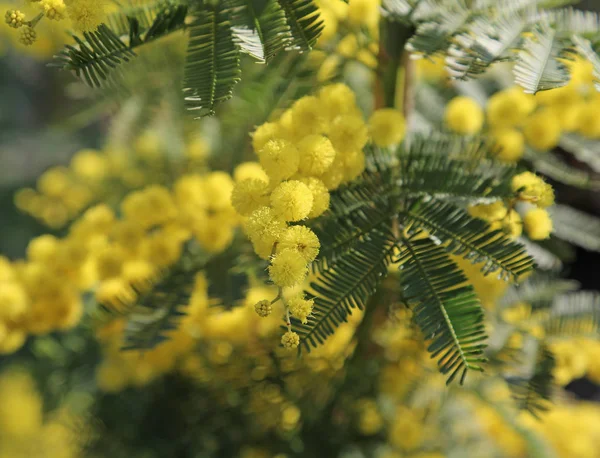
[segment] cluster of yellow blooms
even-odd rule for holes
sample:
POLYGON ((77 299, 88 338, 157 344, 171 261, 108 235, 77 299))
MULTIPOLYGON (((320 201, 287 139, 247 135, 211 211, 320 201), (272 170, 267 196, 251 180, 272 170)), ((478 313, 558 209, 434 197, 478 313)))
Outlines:
POLYGON ((68 18, 73 29, 82 32, 94 31, 103 21, 106 13, 105 9, 107 4, 106 0, 27 0, 28 4, 35 7, 38 11, 38 14, 30 20, 26 20, 26 15, 21 10, 15 9, 10 9, 5 12, 5 22, 8 26, 16 29, 20 29, 20 42, 27 46, 32 45, 37 39, 36 27, 43 18, 56 21, 61 21, 68 18))
MULTIPOLYGON (((282 288, 293 288, 302 284, 308 274, 308 266, 318 255, 320 245, 317 237, 307 226, 291 224, 322 215, 329 207, 329 191, 359 176, 365 168, 365 156, 363 150, 370 137, 377 145, 386 146, 399 143, 403 139, 405 127, 402 115, 395 110, 390 109, 375 111, 367 126, 356 104, 354 93, 342 83, 323 87, 317 96, 305 96, 283 113, 278 122, 267 122, 256 129, 252 139, 253 147, 259 158, 260 164, 243 164, 244 170, 252 171, 235 185, 231 197, 232 204, 239 214, 245 218, 244 227, 256 253, 262 258, 270 260, 269 277, 281 291, 273 301, 263 300, 256 304, 257 314, 267 317, 271 312, 271 305, 280 300, 282 288)), ((314 304, 301 294, 285 300, 286 321, 290 329, 289 314, 306 324, 314 304)), ((282 337, 282 344, 287 348, 296 348, 299 343, 299 336, 290 330, 282 337)))
POLYGON ((549 214, 545 209, 554 203, 554 189, 540 177, 530 172, 523 172, 513 177, 512 183, 512 189, 515 193, 517 202, 522 202, 527 207, 523 220, 517 211, 513 208, 508 209, 503 202, 499 201, 489 204, 481 204, 470 206, 468 210, 471 215, 489 222, 492 229, 502 229, 509 235, 516 238, 521 235, 523 228, 532 240, 542 240, 548 238, 552 231, 552 221, 549 214))
POLYGON ((34 381, 28 373, 17 369, 7 369, 0 376, 0 458, 28 458, 32 457, 63 458, 77 458, 82 456, 81 451, 82 442, 86 440, 83 430, 83 419, 76 416, 65 408, 60 408, 45 416, 43 409, 43 400, 35 385, 34 381))
POLYGON ((580 58, 575 58, 566 62, 570 70, 571 78, 569 83, 565 86, 554 90, 538 92, 535 96, 524 93, 520 87, 516 86, 499 91, 490 97, 484 110, 474 99, 464 96, 456 97, 449 102, 445 115, 445 121, 448 128, 457 133, 469 135, 479 133, 487 122, 486 130, 497 146, 496 153, 499 159, 508 162, 516 162, 524 155, 526 145, 540 152, 551 150, 558 145, 562 133, 575 132, 587 138, 595 139, 600 138, 600 122, 596 115, 600 102, 600 98, 593 86, 593 67, 590 62, 580 58))
POLYGON ((15 196, 15 203, 18 209, 36 218, 51 228, 61 228, 74 219, 85 209, 98 202, 118 202, 127 192, 155 183, 170 184, 171 177, 165 176, 165 169, 176 170, 180 173, 188 173, 201 170, 209 150, 207 143, 201 138, 191 138, 186 142, 183 157, 179 160, 166 158, 159 138, 151 132, 145 132, 138 137, 130 150, 119 147, 107 146, 104 151, 85 149, 78 152, 73 156, 68 167, 60 166, 50 168, 38 178, 36 188, 23 188, 15 196))
POLYGON ((380 0, 351 0, 347 2, 340 0, 318 0, 320 18, 323 22, 324 28, 317 44, 317 49, 311 53, 310 59, 320 67, 317 73, 317 79, 322 82, 328 81, 336 75, 345 61, 353 60, 361 63, 369 68, 373 69, 377 67, 378 39, 379 34, 380 0))

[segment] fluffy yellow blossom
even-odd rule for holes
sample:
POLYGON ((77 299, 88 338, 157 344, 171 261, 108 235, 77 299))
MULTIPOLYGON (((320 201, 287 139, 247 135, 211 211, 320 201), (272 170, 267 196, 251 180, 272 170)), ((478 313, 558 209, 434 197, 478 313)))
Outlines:
POLYGON ((368 140, 368 130, 366 125, 361 116, 347 115, 341 115, 334 119, 329 135, 329 138, 334 148, 338 151, 344 153, 354 151, 362 151, 368 140))
POLYGON ((252 143, 254 151, 258 154, 265 146, 270 140, 274 140, 281 139, 282 135, 281 129, 277 123, 266 122, 261 125, 256 129, 252 135, 252 143))
POLYGON ((295 102, 291 109, 291 113, 294 130, 301 136, 325 133, 326 119, 319 99, 315 96, 305 96, 295 102))
POLYGON ((68 15, 75 30, 82 32, 87 32, 96 30, 98 26, 102 23, 105 17, 106 0, 68 0, 66 3, 68 15))
POLYGON ((268 207, 263 207, 256 210, 249 216, 244 225, 244 227, 248 236, 253 243, 264 242, 272 246, 281 236, 287 227, 285 223, 281 219, 277 217, 274 211, 268 207))
POLYGON ((304 324, 306 324, 309 316, 312 312, 314 305, 314 299, 307 300, 302 296, 295 296, 288 300, 287 305, 289 307, 290 313, 304 324))
POLYGON ((301 182, 296 180, 291 180, 282 183, 273 190, 270 198, 271 206, 276 216, 286 221, 299 221, 307 217, 312 209, 313 201, 313 196, 308 186, 301 182))
POLYGON ((272 308, 271 303, 269 300, 261 300, 254 305, 254 309, 257 314, 261 317, 265 317, 269 316, 272 312, 272 308))
POLYGON ((185 146, 185 156, 192 160, 203 160, 207 158, 210 152, 210 146, 208 142, 203 138, 199 137, 195 137, 189 140, 185 146))
POLYGON ((588 102, 581 106, 577 115, 576 121, 577 131, 587 138, 594 139, 600 138, 600 118, 598 115, 599 107, 599 103, 588 102))
POLYGON ((342 156, 338 154, 332 165, 329 170, 319 177, 329 191, 336 190, 345 179, 345 165, 342 156))
POLYGON ((164 223, 174 218, 177 214, 177 210, 173 199, 168 189, 157 185, 153 185, 141 191, 137 191, 130 194, 121 202, 121 209, 125 217, 130 220, 138 222, 142 227, 147 228, 164 223))
POLYGON ((355 151, 342 156, 344 167, 344 182, 350 181, 356 178, 364 172, 365 168, 365 164, 366 158, 364 152, 360 151, 355 151))
POLYGON ((55 237, 53 235, 45 234, 30 240, 27 247, 27 257, 30 261, 47 262, 52 260, 57 254, 59 247, 59 240, 55 237))
MULTIPOLYGON (((13 369, 3 374, 0 378, 0 434, 15 437, 31 438, 34 434, 38 433, 43 421, 43 410, 42 399, 37 390, 33 379, 27 373, 13 369)), ((8 439, 4 438, 3 442, 8 439)))
POLYGON ((486 108, 488 123, 493 127, 513 127, 520 126, 536 107, 536 100, 532 95, 524 93, 522 88, 515 86, 496 93, 489 98, 486 108))
POLYGON ((294 332, 290 331, 288 331, 282 336, 281 341, 282 346, 287 349, 293 349, 297 348, 300 342, 300 339, 298 334, 294 332))
POLYGON ((501 160, 507 162, 516 162, 523 157, 525 146, 525 139, 523 134, 519 130, 512 128, 502 128, 494 131, 492 135, 496 149, 495 152, 496 157, 501 160))
POLYGON ((312 262, 317 256, 320 248, 320 244, 318 238, 311 229, 305 226, 298 225, 300 226, 291 226, 281 236, 278 247, 283 250, 288 249, 298 252, 305 260, 307 262, 312 262))
POLYGON ((258 162, 245 162, 240 164, 235 168, 234 173, 234 179, 237 183, 246 179, 257 179, 265 181, 268 181, 268 176, 262 168, 258 162))
POLYGON ((231 194, 233 190, 234 183, 230 175, 221 171, 215 171, 217 172, 212 172, 205 176, 203 180, 203 188, 209 209, 220 211, 231 208, 231 194))
POLYGON ((491 229, 499 229, 503 230, 506 234, 513 238, 519 237, 521 235, 523 226, 522 221, 520 215, 516 211, 511 209, 502 220, 493 222, 491 225, 491 229))
POLYGON ((526 119, 523 132, 527 143, 534 148, 541 151, 552 149, 558 144, 561 134, 561 126, 559 120, 551 110, 541 109, 526 119))
POLYGON ((279 252, 274 256, 269 267, 269 276, 275 285, 283 287, 290 287, 302 282, 307 274, 307 265, 305 259, 297 251, 287 249, 279 252))
POLYGON ((330 200, 330 194, 322 180, 312 177, 303 177, 298 180, 304 183, 310 190, 313 197, 313 204, 310 212, 308 216, 310 218, 315 218, 321 215, 329 208, 330 200))
POLYGON ((25 14, 18 10, 11 9, 6 11, 5 16, 5 23, 9 25, 10 27, 15 28, 19 28, 24 24, 25 20, 25 14))
POLYGON ((318 41, 318 44, 325 44, 333 38, 337 32, 338 26, 338 22, 337 18, 334 13, 326 9, 321 9, 319 12, 319 18, 323 23, 323 29, 318 41))
POLYGON ((377 24, 379 16, 379 6, 380 2, 377 0, 350 0, 349 4, 348 4, 347 19, 350 25, 357 27, 365 25, 369 27, 373 27, 377 24))
POLYGON ((396 413, 393 423, 389 431, 389 439, 392 444, 403 450, 407 450, 408 451, 416 449, 422 443, 425 433, 420 423, 418 415, 412 410, 401 405, 396 413))
POLYGON ((534 240, 541 240, 549 238, 552 231, 552 221, 549 214, 546 210, 539 208, 535 208, 528 211, 525 215, 523 221, 524 229, 529 237, 534 240))
POLYGON ((557 383, 562 386, 566 385, 572 380, 583 377, 586 372, 588 362, 586 353, 579 348, 579 343, 575 341, 558 341, 550 344, 549 347, 555 358, 556 364, 553 374, 557 383))
POLYGON ((357 37, 355 34, 349 34, 342 38, 339 42, 336 47, 336 52, 341 56, 347 59, 350 59, 354 57, 358 51, 359 47, 357 37))
POLYGON ((369 120, 368 124, 371 137, 374 143, 378 146, 383 147, 387 147, 401 142, 404 137, 406 129, 405 121, 404 117, 400 111, 388 108, 375 111, 369 120))
POLYGON ((484 119, 483 111, 479 104, 472 98, 464 96, 459 96, 452 99, 447 105, 444 117, 446 123, 449 129, 460 134, 474 134, 480 131, 483 125, 484 119))
POLYGON ((480 204, 469 206, 468 211, 471 216, 486 220, 490 222, 500 220, 504 218, 507 213, 507 209, 501 201, 497 201, 490 204, 480 204))
POLYGON ((302 174, 309 176, 323 174, 332 164, 335 158, 336 152, 331 142, 328 138, 321 135, 308 135, 301 140, 298 144, 298 149, 300 157, 299 170, 302 174))
POLYGON ((20 284, 15 282, 0 282, 0 320, 13 320, 22 317, 28 308, 28 298, 26 292, 20 284))
POLYGON ((65 15, 66 8, 65 4, 63 0, 40 0, 39 4, 41 8, 45 15, 48 19, 60 21, 60 20, 64 19, 65 15))
MULTIPOLYGON (((356 103, 356 97, 353 91, 346 85, 342 83, 337 83, 324 86, 319 92, 318 96, 322 106, 322 109, 326 112, 328 120, 334 121, 336 117, 343 115, 348 116, 360 116, 360 112, 357 110, 356 103)), ((330 138, 334 133, 330 131, 330 138)))
POLYGON ((359 417, 358 422, 358 428, 361 434, 368 435, 373 435, 378 433, 384 426, 384 421, 377 407, 377 405, 373 400, 367 399, 363 399, 358 402, 359 417))
POLYGON ((514 192, 518 192, 521 199, 530 201, 539 207, 544 208, 548 207, 554 203, 554 191, 552 187, 541 178, 533 173, 529 172, 524 172, 513 177, 512 182, 512 188, 514 192))
POLYGON ((300 156, 297 147, 293 144, 285 140, 278 139, 276 140, 270 140, 260 149, 258 153, 261 165, 270 178, 276 182, 287 179, 294 175, 298 170, 300 162, 300 156))
POLYGON ((254 211, 261 207, 268 205, 269 203, 268 186, 269 188, 268 182, 258 179, 246 179, 236 184, 231 195, 232 205, 239 214, 244 216, 248 216, 254 211))
POLYGON ((108 163, 103 155, 99 152, 86 149, 78 152, 74 155, 71 161, 71 169, 77 176, 85 180, 99 180, 105 177, 108 172, 108 163))

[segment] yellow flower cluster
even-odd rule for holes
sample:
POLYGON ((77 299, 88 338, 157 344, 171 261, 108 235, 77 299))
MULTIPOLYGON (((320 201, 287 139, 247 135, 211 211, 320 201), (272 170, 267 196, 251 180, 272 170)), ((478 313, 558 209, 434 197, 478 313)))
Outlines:
POLYGON ((600 98, 593 86, 593 67, 591 63, 576 56, 573 60, 564 61, 570 69, 571 79, 567 86, 547 91, 541 91, 534 96, 524 93, 521 87, 515 86, 497 92, 488 99, 485 111, 471 98, 462 96, 456 97, 448 104, 445 115, 446 126, 453 131, 462 134, 474 134, 480 132, 487 120, 486 130, 496 145, 495 154, 501 160, 507 162, 516 162, 523 156, 526 144, 538 151, 546 151, 555 148, 558 144, 562 134, 574 132, 591 139, 600 138, 600 121, 596 115, 600 102, 600 98))
MULTIPOLYGON (((342 83, 323 87, 317 96, 306 96, 296 101, 292 107, 283 113, 277 122, 268 122, 258 127, 252 137, 253 147, 259 158, 260 164, 252 163, 241 164, 234 173, 236 183, 231 196, 232 205, 241 216, 246 217, 244 228, 256 252, 261 258, 270 260, 269 275, 274 284, 281 288, 291 288, 302 284, 308 272, 308 266, 318 255, 320 245, 317 236, 306 226, 289 224, 320 216, 329 208, 329 191, 355 178, 363 172, 365 165, 364 147, 370 138, 381 147, 400 143, 405 133, 404 117, 394 109, 375 111, 367 126, 356 104, 354 93, 342 83)), ((305 323, 312 310, 312 301, 306 301, 302 295, 285 304, 286 312, 305 323)), ((295 348, 298 343, 297 336, 289 331, 282 340, 284 347, 295 348)), ((261 301, 256 307, 258 313, 265 316, 270 308, 261 301)), ((279 300, 279 295, 269 306, 279 300)))
POLYGON ((77 431, 69 425, 76 424, 83 426, 83 419, 76 417, 65 408, 59 408, 45 417, 43 410, 43 400, 35 385, 34 381, 29 374, 21 370, 13 369, 7 369, 0 376, 0 458, 28 458, 32 457, 63 458, 72 458, 83 457, 83 446, 86 438, 82 431, 77 431))
POLYGON ((19 41, 24 45, 29 46, 33 44, 37 39, 37 34, 35 29, 40 21, 44 18, 51 20, 60 21, 68 17, 70 23, 70 27, 80 32, 87 32, 94 31, 104 20, 106 13, 107 4, 106 0, 30 0, 28 3, 37 8, 38 12, 37 16, 26 22, 26 16, 21 10, 10 9, 6 11, 5 17, 5 21, 11 28, 21 28, 19 41))
POLYGON ((68 167, 62 166, 52 167, 42 174, 37 181, 36 189, 24 188, 15 194, 15 203, 18 209, 36 218, 51 228, 61 228, 74 219, 86 208, 98 202, 119 201, 130 191, 155 183, 170 184, 164 173, 165 166, 186 173, 201 170, 208 151, 208 146, 202 138, 189 138, 185 145, 185 157, 174 159, 167 159, 161 145, 160 138, 149 131, 136 138, 132 150, 108 146, 102 151, 90 149, 83 149, 74 154, 68 167))
POLYGON ((356 61, 372 69, 376 68, 377 61, 379 26, 379 0, 351 0, 347 2, 340 0, 318 0, 320 18, 324 24, 324 28, 317 44, 319 48, 311 54, 311 60, 320 67, 317 73, 317 79, 322 82, 332 79, 339 71, 345 61, 356 61))

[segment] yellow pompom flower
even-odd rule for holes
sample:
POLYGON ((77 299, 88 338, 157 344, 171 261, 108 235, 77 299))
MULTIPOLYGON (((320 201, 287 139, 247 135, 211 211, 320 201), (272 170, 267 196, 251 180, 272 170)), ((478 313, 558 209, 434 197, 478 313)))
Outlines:
MULTIPOLYGON (((324 86, 319 92, 318 96, 323 108, 327 115, 328 119, 333 120, 338 116, 342 115, 353 116, 359 116, 360 114, 356 106, 356 97, 353 91, 346 85, 342 83, 337 83, 324 86)), ((332 133, 330 131, 330 139, 332 133)))
POLYGON ((60 21, 60 20, 64 19, 65 15, 66 6, 63 0, 40 0, 39 4, 41 8, 45 15, 48 19, 60 21))
POLYGON ((471 216, 482 219, 489 222, 497 221, 503 219, 507 213, 507 209, 501 201, 497 201, 490 204, 481 204, 473 205, 468 207, 468 212, 471 216))
POLYGON ((507 235, 513 238, 519 237, 522 233, 523 224, 520 215, 514 210, 510 210, 507 214, 502 220, 494 222, 490 225, 492 229, 500 229, 504 231, 507 235))
POLYGON ((300 339, 298 334, 294 332, 290 331, 288 331, 282 336, 281 341, 282 346, 286 349, 293 349, 297 348, 300 342, 300 339))
POLYGON ((106 0, 68 0, 67 5, 67 13, 75 30, 83 32, 95 31, 105 18, 105 12, 106 0))
POLYGON ((254 211, 261 207, 269 205, 268 182, 258 179, 246 179, 236 184, 231 195, 231 201, 233 206, 238 213, 243 216, 248 216, 254 211))
POLYGON ((350 0, 348 6, 347 19, 350 25, 357 27, 364 25, 371 27, 375 26, 377 24, 379 16, 379 2, 375 0, 350 0))
POLYGON ((101 179, 108 173, 108 164, 104 156, 95 150, 87 150, 82 150, 76 153, 71 160, 71 168, 75 175, 85 180, 89 180, 96 181, 101 179))
POLYGON ((239 182, 248 179, 257 179, 265 181, 269 180, 268 176, 262 168, 258 162, 243 162, 236 167, 233 174, 235 182, 239 182))
POLYGON ((541 240, 549 238, 553 227, 552 221, 549 214, 546 210, 539 208, 535 208, 528 211, 525 215, 523 221, 524 228, 528 236, 533 240, 541 240))
POLYGON ((344 182, 350 181, 356 178, 362 174, 365 169, 365 162, 366 160, 364 152, 360 150, 358 151, 352 152, 345 155, 342 158, 344 166, 344 182))
POLYGON ((254 309, 257 314, 261 317, 265 317, 269 316, 272 312, 272 306, 270 301, 268 300, 261 300, 254 305, 254 309))
POLYGON ((515 86, 496 93, 489 98, 486 108, 488 123, 494 127, 512 127, 519 126, 524 122, 526 118, 536 107, 536 100, 532 95, 524 93, 522 88, 515 86))
POLYGON ((283 250, 288 249, 298 252, 305 260, 307 262, 312 262, 318 255, 320 247, 320 243, 318 238, 311 229, 305 226, 298 225, 300 226, 291 226, 281 236, 278 247, 283 250))
POLYGON ((561 133, 561 127, 560 122, 556 115, 550 110, 546 109, 542 109, 533 114, 526 120, 523 131, 526 140, 528 144, 537 150, 544 151, 556 147, 560 139, 561 133))
POLYGON ((154 185, 139 191, 133 192, 124 199, 121 204, 121 209, 124 215, 128 220, 135 221, 145 228, 164 223, 176 217, 177 213, 177 209, 174 201, 168 189, 158 185, 154 185))
POLYGON ((291 287, 303 282, 307 274, 307 265, 305 259, 301 254, 294 250, 287 249, 279 252, 274 256, 269 267, 269 275, 274 284, 281 287, 291 287))
POLYGON ((495 130, 492 135, 496 147, 495 154, 498 159, 507 162, 517 162, 523 156, 525 148, 525 139, 523 134, 519 130, 512 128, 500 128, 502 129, 495 130))
POLYGON ((209 209, 221 211, 222 210, 226 210, 231 208, 231 194, 233 190, 234 183, 230 175, 221 171, 216 171, 208 174, 203 180, 203 186, 204 196, 208 204, 209 209))
POLYGON ((594 83, 594 71, 593 64, 589 61, 579 56, 574 56, 574 60, 566 60, 566 64, 569 68, 570 75, 570 79, 569 84, 582 85, 588 85, 594 83))
POLYGON ((311 192, 313 197, 313 204, 310 212, 308 216, 310 218, 315 218, 321 215, 329 208, 330 200, 330 194, 322 180, 312 177, 305 177, 298 180, 307 185, 311 192))
POLYGON ((355 34, 348 34, 342 39, 338 43, 336 48, 336 52, 341 56, 347 59, 350 59, 354 57, 358 51, 359 47, 357 38, 355 34))
POLYGON ((483 125, 484 119, 483 111, 479 104, 472 98, 464 96, 459 96, 452 99, 447 105, 444 118, 449 129, 460 134, 474 134, 480 131, 483 125))
POLYGON ((376 145, 382 147, 387 147, 401 142, 404 137, 406 130, 405 119, 401 112, 394 109, 388 108, 375 111, 369 120, 368 125, 371 138, 376 145))
POLYGON ((290 313, 304 324, 306 324, 308 318, 312 312, 314 305, 314 300, 305 300, 303 296, 296 296, 291 298, 287 302, 287 306, 289 307, 290 313))
POLYGON ((0 320, 14 320, 23 316, 26 312, 29 304, 27 295, 21 284, 14 282, 2 282, 0 285, 0 320))
POLYGON ((321 135, 308 135, 301 140, 298 145, 298 149, 300 156, 299 171, 307 176, 324 174, 332 164, 335 158, 336 152, 331 142, 328 138, 321 135))
POLYGON ((266 122, 259 126, 252 135, 252 143, 254 151, 258 154, 270 140, 276 140, 282 138, 282 131, 280 127, 277 123, 266 122))
POLYGON ((334 162, 327 172, 323 173, 319 178, 324 184, 329 191, 337 189, 344 180, 345 176, 345 165, 341 155, 337 154, 334 162))
POLYGON ((326 127, 326 119, 319 99, 315 96, 305 96, 295 102, 291 109, 291 113, 294 129, 298 135, 302 136, 325 133, 326 127))
POLYGON ((335 149, 340 152, 344 153, 354 151, 361 151, 368 141, 368 130, 366 125, 361 116, 346 115, 342 115, 335 118, 329 133, 329 138, 335 149))
POLYGON ((319 14, 319 19, 323 21, 323 29, 317 43, 320 45, 324 45, 335 36, 338 28, 338 24, 337 17, 330 11, 326 9, 320 9, 319 14))
POLYGON ((59 247, 59 240, 52 235, 45 234, 31 240, 28 244, 27 249, 27 256, 29 261, 46 262, 52 261, 52 259, 56 257, 59 247))
POLYGON ((298 221, 308 217, 313 205, 313 196, 308 186, 301 182, 296 180, 291 180, 282 183, 272 192, 270 200, 274 213, 277 217, 286 221, 298 221))
POLYGON ((5 16, 5 23, 9 25, 9 27, 16 28, 23 26, 25 19, 25 14, 18 10, 11 9, 6 11, 5 16))
POLYGON ((591 102, 588 102, 580 107, 579 111, 577 114, 576 126, 579 133, 584 136, 591 139, 596 139, 600 138, 600 117, 598 115, 600 104, 591 102))
MULTIPOLYGON (((27 373, 17 370, 11 370, 0 377, 0 431, 10 437, 30 440, 34 435, 39 433, 43 420, 43 400, 36 388, 34 379, 27 373)), ((6 439, 3 439, 3 446, 6 439)))
POLYGON ((544 208, 548 207, 554 203, 554 191, 551 185, 545 182, 543 179, 531 172, 524 172, 513 177, 511 185, 514 192, 518 192, 521 199, 530 201, 539 207, 544 208))
POLYGON ((270 178, 276 182, 287 179, 297 172, 300 162, 300 156, 298 150, 295 145, 285 140, 279 139, 277 140, 269 140, 258 153, 261 165, 270 178))
POLYGON ((253 243, 262 242, 273 245, 287 228, 286 224, 281 219, 277 218, 274 212, 271 208, 265 206, 254 211, 244 223, 244 227, 248 236, 253 243))

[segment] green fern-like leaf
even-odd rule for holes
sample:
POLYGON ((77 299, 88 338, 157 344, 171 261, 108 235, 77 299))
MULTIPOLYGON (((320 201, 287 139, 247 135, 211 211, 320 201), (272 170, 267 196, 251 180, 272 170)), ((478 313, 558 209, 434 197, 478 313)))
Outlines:
POLYGON ((363 309, 367 302, 387 273, 396 245, 390 226, 380 231, 373 231, 370 237, 359 245, 337 262, 333 268, 323 271, 311 285, 312 292, 316 294, 313 311, 306 325, 292 318, 292 330, 298 333, 300 337, 300 347, 310 351, 311 347, 315 347, 322 343, 343 322, 347 321, 347 317, 354 308, 363 309))
POLYGON ((597 292, 585 291, 579 291, 566 294, 556 297, 550 309, 550 316, 542 324, 548 337, 583 336, 598 338, 600 335, 600 296, 597 292))
POLYGON ((519 409, 529 411, 532 415, 537 416, 542 412, 548 410, 552 395, 554 378, 553 377, 553 371, 556 363, 552 352, 547 348, 543 346, 538 349, 535 361, 533 373, 528 377, 505 377, 514 398, 519 409))
POLYGON ((414 309, 414 319, 421 329, 426 339, 431 341, 428 348, 433 358, 437 358, 441 373, 448 375, 448 384, 457 376, 463 384, 468 370, 482 371, 481 363, 486 362, 483 355, 485 335, 483 320, 483 312, 472 286, 468 285, 464 274, 449 257, 445 250, 419 232, 410 238, 404 238, 399 258, 401 283, 403 287, 403 297, 414 309))
POLYGON ((489 226, 485 221, 472 217, 463 210, 447 203, 433 200, 429 202, 418 202, 401 214, 412 227, 426 230, 434 237, 439 238, 449 252, 464 257, 474 263, 485 262, 481 270, 485 274, 499 272, 500 277, 505 280, 516 279, 533 268, 533 260, 526 253, 522 246, 513 241, 500 230, 491 230, 489 226))
POLYGON ((516 83, 523 87, 526 93, 534 94, 540 91, 561 87, 567 84, 570 78, 568 69, 564 63, 558 60, 566 58, 567 43, 560 37, 558 32, 550 27, 547 23, 541 23, 534 31, 534 36, 526 39, 522 49, 518 54, 517 62, 513 70, 516 83))
POLYGON ((221 2, 215 6, 207 4, 193 11, 195 18, 189 28, 190 32, 184 76, 184 94, 187 108, 192 111, 197 112, 199 117, 213 114, 217 104, 231 98, 234 85, 240 80, 240 72, 239 52, 234 42, 232 32, 228 6, 221 2))
POLYGON ((286 46, 290 49, 296 49, 303 52, 310 51, 316 42, 322 31, 324 26, 319 17, 318 9, 313 0, 277 0, 284 12, 291 34, 291 42, 286 46))
POLYGON ((73 71, 77 77, 81 78, 89 85, 93 87, 100 87, 108 78, 111 72, 123 62, 129 61, 135 54, 131 48, 125 43, 110 29, 102 23, 95 32, 84 32, 83 40, 74 35, 77 46, 67 45, 65 49, 55 57, 52 66, 56 66, 62 69, 73 71))
POLYGON ((500 304, 504 307, 511 306, 523 302, 530 304, 533 309, 538 309, 549 308, 556 296, 577 290, 579 287, 579 283, 575 281, 562 279, 549 275, 540 273, 536 273, 520 285, 512 285, 503 297, 500 304))
POLYGON ((439 199, 448 199, 454 201, 463 200, 472 203, 496 200, 509 197, 513 195, 510 185, 510 178, 514 173, 514 169, 510 167, 498 167, 490 166, 486 169, 484 161, 476 161, 452 159, 445 155, 431 155, 411 155, 401 158, 399 186, 408 197, 430 196, 439 199))
POLYGON ((600 143, 596 140, 589 140, 573 134, 566 134, 561 136, 560 145, 561 148, 570 153, 578 160, 585 163, 596 173, 600 173, 600 143))
POLYGON ((517 14, 500 17, 494 21, 484 18, 477 18, 469 28, 468 32, 459 35, 454 39, 455 44, 449 48, 446 60, 448 70, 451 77, 458 79, 465 79, 479 75, 488 70, 491 65, 495 63, 514 59, 514 54, 510 51, 520 48, 524 40, 522 35, 529 27, 529 21, 517 14))

